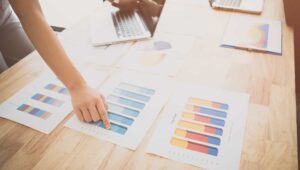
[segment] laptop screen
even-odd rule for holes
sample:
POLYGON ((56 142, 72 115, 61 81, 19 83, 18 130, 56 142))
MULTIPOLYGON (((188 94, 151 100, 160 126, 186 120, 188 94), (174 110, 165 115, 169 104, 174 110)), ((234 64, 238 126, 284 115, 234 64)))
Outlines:
POLYGON ((165 3, 165 0, 140 0, 139 6, 138 9, 147 25, 148 28, 151 33, 152 37, 153 35, 159 20, 163 7, 165 3))

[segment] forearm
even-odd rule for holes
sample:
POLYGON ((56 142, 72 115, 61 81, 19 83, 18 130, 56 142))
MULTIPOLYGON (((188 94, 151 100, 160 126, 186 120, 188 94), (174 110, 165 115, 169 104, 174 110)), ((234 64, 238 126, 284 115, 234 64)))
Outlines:
POLYGON ((18 16, 26 33, 34 46, 44 60, 55 73, 64 84, 70 89, 76 88, 81 86, 85 86, 85 82, 68 57, 54 33, 50 27, 47 23, 42 13, 38 0, 10 0, 11 5, 14 10, 18 16))

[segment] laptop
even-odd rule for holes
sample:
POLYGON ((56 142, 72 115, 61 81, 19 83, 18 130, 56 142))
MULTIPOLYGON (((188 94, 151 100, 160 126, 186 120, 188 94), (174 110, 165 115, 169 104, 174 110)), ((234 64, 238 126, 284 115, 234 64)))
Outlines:
POLYGON ((93 14, 90 19, 91 38, 93 46, 97 46, 113 44, 124 42, 140 40, 147 39, 151 38, 154 34, 157 25, 164 5, 166 0, 160 0, 160 3, 157 3, 157 0, 139 0, 137 8, 131 11, 122 12, 117 8, 113 7, 109 2, 104 2, 100 9, 97 10, 97 13, 93 14))
POLYGON ((229 10, 233 10, 243 12, 253 13, 260 14, 263 10, 264 0, 209 0, 210 4, 213 8, 229 10))

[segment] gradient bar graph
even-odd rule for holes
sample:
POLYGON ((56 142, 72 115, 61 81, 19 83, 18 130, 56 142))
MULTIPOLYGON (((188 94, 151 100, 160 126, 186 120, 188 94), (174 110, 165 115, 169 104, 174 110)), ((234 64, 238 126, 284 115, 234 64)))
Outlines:
POLYGON ((192 113, 187 112, 183 112, 181 115, 183 119, 184 118, 187 119, 201 122, 205 123, 219 126, 223 126, 225 125, 225 121, 220 119, 208 117, 209 116, 204 116, 192 113))
POLYGON ((40 102, 48 104, 54 106, 59 107, 63 105, 64 103, 63 101, 47 96, 46 96, 42 94, 38 93, 31 97, 31 99, 33 99, 37 101, 41 101, 40 102))
POLYGON ((186 138, 201 142, 203 142, 215 145, 220 145, 220 141, 221 142, 219 138, 206 135, 190 131, 177 128, 175 130, 175 135, 186 138))
POLYGON ((108 112, 108 118, 111 120, 115 121, 119 123, 124 124, 128 126, 133 125, 131 124, 135 121, 133 119, 117 114, 110 112, 108 112))
POLYGON ((182 120, 178 121, 178 126, 192 130, 193 130, 200 133, 203 132, 212 134, 220 136, 223 134, 223 130, 222 129, 209 126, 201 124, 189 122, 187 121, 182 120))
POLYGON ((150 89, 134 85, 122 82, 122 83, 119 84, 118 87, 124 89, 134 92, 147 95, 150 96, 155 94, 155 90, 150 89))
POLYGON ((204 114, 218 117, 225 118, 227 117, 227 113, 226 112, 212 109, 200 106, 198 106, 187 104, 185 108, 186 109, 190 111, 196 112, 204 114))
MULTIPOLYGON (((121 82, 117 87, 113 89, 111 94, 107 97, 108 109, 108 118, 112 121, 110 130, 121 135, 125 135, 129 127, 132 126, 135 120, 140 114, 150 100, 152 95, 155 93, 155 90, 150 89, 134 85, 127 83, 121 82)), ((95 124, 98 126, 104 128, 104 124, 101 120, 100 123, 95 124)))
POLYGON ((27 113, 28 113, 35 116, 43 119, 47 119, 51 114, 43 110, 36 108, 33 107, 26 104, 23 104, 17 108, 17 110, 27 113))
MULTIPOLYGON (((127 129, 127 128, 120 125, 118 125, 114 123, 111 122, 111 126, 110 129, 107 130, 109 130, 117 133, 121 135, 124 135, 126 133, 127 129)), ((103 121, 100 121, 97 126, 98 126, 105 129, 105 127, 103 121)))
POLYGON ((148 96, 143 95, 132 92, 129 91, 116 88, 113 92, 117 95, 119 95, 133 99, 144 102, 148 102, 150 99, 150 97, 148 96))
POLYGON ((188 100, 188 102, 194 104, 198 105, 203 106, 211 107, 219 109, 228 110, 229 107, 228 104, 226 104, 210 101, 201 99, 192 97, 191 96, 188 100))
POLYGON ((187 141, 180 139, 172 137, 170 142, 171 144, 172 145, 177 147, 186 149, 207 154, 213 156, 217 156, 218 154, 218 149, 213 147, 208 146, 196 143, 187 141))
POLYGON ((118 103, 124 105, 129 106, 136 109, 140 109, 140 110, 144 108, 145 106, 145 104, 143 103, 137 102, 123 97, 113 96, 115 95, 111 95, 107 97, 107 100, 111 102, 118 103))
POLYGON ((108 110, 115 113, 119 113, 127 115, 134 117, 137 117, 138 116, 140 112, 136 110, 125 107, 115 104, 109 103, 108 101, 108 110))
POLYGON ((67 95, 68 93, 68 92, 67 88, 63 87, 53 84, 49 83, 51 84, 47 84, 45 87, 45 89, 58 93, 67 95))

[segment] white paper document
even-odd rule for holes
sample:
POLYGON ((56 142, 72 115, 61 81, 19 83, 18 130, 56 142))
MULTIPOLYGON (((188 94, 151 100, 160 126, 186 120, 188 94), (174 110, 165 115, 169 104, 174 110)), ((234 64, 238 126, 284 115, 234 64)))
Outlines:
MULTIPOLYGON (((43 74, 20 90, 14 95, 8 99, 0 105, 0 117, 8 119, 24 125, 37 130, 44 133, 48 134, 72 111, 72 107, 70 97, 67 89, 52 72, 48 72, 43 74)), ((85 79, 90 86, 95 88, 100 85, 101 82, 104 81, 107 76, 106 72, 102 72, 93 70, 83 70, 82 74, 85 79)))
POLYGON ((278 54, 282 54, 282 25, 280 20, 263 19, 254 17, 236 16, 232 16, 229 22, 223 37, 222 44, 224 46, 240 48, 251 50, 255 50, 268 52, 278 54))
POLYGON ((239 165, 246 119, 248 108, 249 96, 245 94, 236 93, 196 86, 188 85, 181 85, 176 89, 171 101, 167 105, 163 111, 160 121, 147 147, 147 152, 161 156, 177 161, 208 169, 239 169, 239 165))
POLYGON ((94 63, 98 65, 105 66, 111 66, 115 64, 118 60, 128 49, 131 46, 132 42, 125 43, 106 46, 101 46, 97 47, 93 46, 91 42, 90 35, 89 24, 88 19, 86 19, 75 25, 71 29, 67 29, 57 36, 60 40, 65 50, 70 58, 74 61, 72 62, 94 63))
POLYGON ((86 123, 79 121, 75 115, 67 122, 65 126, 98 138, 106 140, 118 145, 132 149, 136 149, 138 145, 146 134, 156 117, 164 105, 170 93, 170 88, 168 79, 162 79, 158 77, 154 77, 141 74, 126 72, 114 74, 100 89, 100 92, 105 95, 109 107, 108 114, 111 124, 111 129, 105 129, 102 121, 94 123, 86 123))
POLYGON ((193 47, 195 39, 193 37, 167 34, 161 34, 149 41, 141 41, 137 42, 131 47, 129 51, 122 59, 118 64, 119 67, 137 71, 147 72, 157 74, 162 74, 171 76, 175 76, 179 70, 182 63, 184 59, 186 59, 187 55, 193 47))

